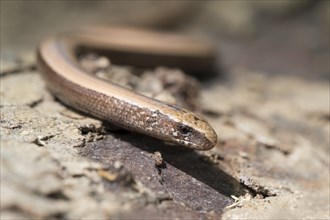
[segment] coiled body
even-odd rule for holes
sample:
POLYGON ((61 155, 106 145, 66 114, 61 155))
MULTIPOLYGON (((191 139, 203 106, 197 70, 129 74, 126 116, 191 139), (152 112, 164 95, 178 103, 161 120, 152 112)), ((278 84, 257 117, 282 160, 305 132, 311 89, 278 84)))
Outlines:
MULTIPOLYGON (((176 143, 188 147, 200 150, 206 150, 211 148, 217 143, 217 135, 209 124, 202 118, 189 111, 154 100, 112 83, 105 82, 87 73, 81 69, 76 58, 78 49, 82 47, 94 48, 108 52, 111 60, 118 60, 123 62, 132 60, 145 67, 148 61, 141 61, 143 55, 143 51, 138 45, 135 49, 133 55, 129 58, 125 59, 125 52, 128 58, 132 45, 124 40, 120 40, 120 34, 124 37, 128 34, 132 35, 129 30, 110 29, 109 31, 99 30, 92 32, 82 32, 49 38, 41 43, 38 48, 37 57, 38 67, 47 86, 52 93, 60 100, 67 105, 114 124, 125 129, 145 134, 159 139, 176 143), (140 62, 135 61, 133 57, 139 57, 140 62), (142 55, 138 50, 142 50, 142 55), (117 56, 121 54, 122 58, 117 56)), ((166 50, 164 56, 167 58, 169 65, 175 65, 176 59, 170 56, 177 55, 178 50, 183 62, 190 57, 184 55, 192 52, 188 50, 180 53, 180 49, 173 47, 174 51, 166 50)), ((160 61, 163 54, 157 50, 157 44, 153 44, 143 46, 148 52, 146 56, 152 57, 153 52, 160 61)), ((206 52, 208 48, 199 47, 200 52, 206 52)))

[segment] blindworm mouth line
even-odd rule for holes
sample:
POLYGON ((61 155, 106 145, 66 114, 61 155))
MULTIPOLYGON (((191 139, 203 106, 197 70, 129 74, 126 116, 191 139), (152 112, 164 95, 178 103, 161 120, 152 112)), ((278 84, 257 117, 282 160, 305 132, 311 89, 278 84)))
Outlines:
POLYGON ((66 104, 103 120, 108 121, 126 129, 156 137, 162 140, 171 141, 177 144, 200 150, 206 150, 212 148, 211 144, 217 137, 211 126, 204 120, 199 119, 198 125, 193 120, 198 116, 191 112, 160 102, 124 88, 116 84, 103 81, 86 73, 79 65, 76 52, 79 48, 86 47, 107 54, 113 63, 131 65, 142 67, 153 67, 162 65, 179 68, 184 70, 207 71, 212 67, 215 56, 213 49, 209 44, 177 35, 123 28, 100 29, 84 30, 71 32, 46 39, 39 44, 37 55, 37 61, 40 72, 51 92, 66 104), (198 135, 186 141, 173 136, 182 121, 189 122, 185 124, 198 135), (194 141, 201 133, 205 134, 206 140, 194 141))

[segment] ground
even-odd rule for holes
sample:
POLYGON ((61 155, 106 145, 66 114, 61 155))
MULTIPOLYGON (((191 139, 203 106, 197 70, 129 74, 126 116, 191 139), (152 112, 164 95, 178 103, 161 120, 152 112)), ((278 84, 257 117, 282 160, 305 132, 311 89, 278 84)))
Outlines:
MULTIPOLYGON (((201 112, 215 129, 219 137, 218 145, 210 151, 200 152, 174 147, 155 139, 114 128, 110 125, 89 116, 79 113, 55 99, 47 89, 35 65, 33 49, 13 54, 7 42, 6 51, 1 54, 1 86, 0 90, 1 110, 0 132, 1 136, 1 219, 33 218, 84 219, 135 218, 234 219, 330 219, 330 180, 329 167, 330 163, 329 62, 329 43, 327 37, 328 32, 322 32, 323 22, 318 26, 303 16, 279 27, 273 26, 269 33, 246 45, 240 39, 237 44, 225 37, 221 41, 217 39, 222 72, 210 79, 198 83, 185 75, 180 82, 190 82, 186 89, 192 87, 198 89, 199 97, 192 93, 187 106, 201 112), (307 30, 305 38, 299 38, 302 30, 307 30), (286 39, 281 48, 274 43, 286 39)), ((151 75, 159 76, 160 71, 182 77, 180 71, 157 68, 146 71, 151 75)), ((314 5, 308 16, 321 12, 323 7, 314 5)), ((128 67, 120 67, 117 72, 129 71, 128 67)), ((202 15, 198 22, 205 22, 202 15)), ((150 80, 147 75, 143 80, 150 80)))

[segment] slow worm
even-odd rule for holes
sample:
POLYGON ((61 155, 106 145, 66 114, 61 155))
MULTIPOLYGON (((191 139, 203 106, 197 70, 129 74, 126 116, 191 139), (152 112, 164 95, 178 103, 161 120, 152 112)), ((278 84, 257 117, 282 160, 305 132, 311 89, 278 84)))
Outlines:
POLYGON ((105 82, 84 71, 79 65, 77 57, 79 51, 85 48, 93 49, 101 53, 108 55, 113 63, 121 63, 146 67, 161 65, 178 67, 188 71, 208 71, 213 58, 213 52, 211 47, 201 42, 175 35, 163 34, 155 32, 118 28, 113 28, 108 30, 101 29, 83 30, 51 37, 41 42, 37 52, 37 63, 42 76, 49 90, 61 101, 69 106, 128 130, 141 133, 166 141, 198 150, 208 150, 215 146, 217 139, 216 133, 206 120, 194 113, 147 97, 112 83, 105 82))

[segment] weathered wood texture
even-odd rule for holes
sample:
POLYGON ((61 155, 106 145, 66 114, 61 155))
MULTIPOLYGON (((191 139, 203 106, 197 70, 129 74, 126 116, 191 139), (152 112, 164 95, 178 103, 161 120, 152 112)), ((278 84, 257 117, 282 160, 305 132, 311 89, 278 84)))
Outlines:
MULTIPOLYGON (((33 59, 23 56, 18 48, 1 51, 0 99, 1 103, 0 137, 1 141, 1 219, 24 218, 85 218, 94 219, 117 218, 219 218, 256 219, 301 218, 324 219, 329 218, 329 164, 330 124, 329 101, 329 31, 322 18, 312 19, 315 14, 328 18, 329 11, 325 12, 323 3, 307 11, 305 16, 291 18, 290 22, 267 29, 270 33, 265 33, 249 43, 237 39, 235 44, 225 38, 216 38, 219 45, 223 69, 221 77, 202 85, 200 103, 196 109, 202 109, 218 133, 220 140, 215 148, 206 152, 186 151, 167 146, 157 140, 124 131, 113 131, 111 126, 71 110, 56 100, 44 87, 44 83, 35 69, 33 59), (165 162, 157 167, 154 154, 158 150, 165 162), (21 57, 18 63, 16 57, 21 57)), ((209 3, 195 26, 206 21, 204 17, 216 15, 211 13, 215 3, 209 3)), ((195 105, 195 101, 186 105, 195 105)), ((121 72, 130 70, 123 68, 121 72)))

